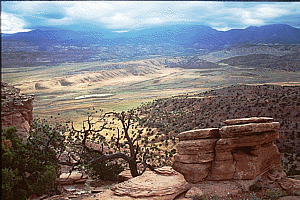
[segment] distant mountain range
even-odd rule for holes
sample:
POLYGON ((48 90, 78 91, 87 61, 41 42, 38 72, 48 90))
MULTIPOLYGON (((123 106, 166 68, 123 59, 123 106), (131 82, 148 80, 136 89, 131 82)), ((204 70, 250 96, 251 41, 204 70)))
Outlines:
POLYGON ((261 43, 275 43, 300 44, 300 29, 292 27, 288 25, 280 24, 275 24, 258 27, 252 26, 245 29, 235 29, 227 31, 218 31, 208 26, 196 25, 174 25, 138 30, 113 31, 105 29, 99 29, 84 31, 76 31, 60 29, 39 29, 28 32, 18 33, 10 35, 6 34, 1 34, 3 40, 19 40, 37 43, 51 44, 52 43, 89 43, 106 45, 110 46, 114 45, 131 44, 151 44, 170 43, 190 48, 216 50, 239 45, 261 43))

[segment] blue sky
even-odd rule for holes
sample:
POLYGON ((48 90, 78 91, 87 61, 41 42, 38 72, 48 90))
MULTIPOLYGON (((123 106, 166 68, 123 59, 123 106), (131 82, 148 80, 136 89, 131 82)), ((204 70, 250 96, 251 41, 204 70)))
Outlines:
POLYGON ((122 1, 118 2, 112 1, 39 1, 1 1, 1 32, 9 34, 20 32, 24 32, 44 27, 66 28, 76 30, 80 27, 95 28, 102 28, 111 29, 117 32, 123 32, 135 29, 141 29, 147 27, 172 24, 197 24, 206 25, 221 31, 244 28, 251 26, 259 26, 278 23, 283 24, 287 24, 300 29, 300 2, 250 2, 219 2, 187 1, 168 2, 140 1, 135 2, 129 1, 122 1))

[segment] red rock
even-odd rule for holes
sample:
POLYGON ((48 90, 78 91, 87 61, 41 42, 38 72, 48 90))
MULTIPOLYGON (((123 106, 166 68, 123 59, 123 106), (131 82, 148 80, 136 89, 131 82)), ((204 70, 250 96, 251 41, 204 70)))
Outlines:
POLYGON ((204 195, 203 190, 202 192, 201 188, 197 187, 192 187, 192 188, 188 190, 188 191, 185 195, 186 198, 192 198, 196 195, 200 195, 198 196, 204 195))
POLYGON ((216 148, 215 146, 216 151, 230 151, 236 148, 241 147, 246 147, 257 146, 265 143, 269 143, 273 141, 276 141, 279 137, 279 132, 277 131, 270 131, 272 132, 268 132, 258 135, 254 135, 241 137, 229 138, 223 138, 219 139, 216 143, 216 148))
POLYGON ((235 172, 235 166, 233 162, 229 161, 215 161, 212 163, 212 167, 210 173, 208 177, 208 180, 229 180, 233 179, 235 172))
POLYGON ((212 153, 214 150, 215 144, 217 140, 218 139, 204 139, 200 140, 195 140, 181 141, 177 144, 176 148, 178 153, 180 154, 187 155, 195 155, 199 153, 202 154, 212 153))
POLYGON ((34 95, 26 95, 20 94, 20 89, 15 88, 10 86, 6 83, 1 82, 1 128, 4 129, 14 126, 17 128, 17 133, 24 142, 26 142, 26 140, 29 135, 30 125, 33 121, 33 113, 32 115, 33 107, 33 103, 34 95))
POLYGON ((246 153, 241 150, 238 151, 234 153, 233 154, 234 159, 235 163, 235 172, 234 179, 254 179, 259 175, 270 170, 270 169, 280 165, 280 154, 277 148, 274 144, 266 147, 260 147, 257 149, 253 151, 255 151, 255 155, 246 153))
POLYGON ((259 175, 275 167, 280 167, 280 155, 277 148, 272 142, 279 138, 279 132, 274 130, 280 127, 278 122, 266 123, 273 119, 264 117, 258 118, 250 118, 231 120, 225 122, 232 124, 248 123, 250 124, 228 126, 222 127, 219 132, 222 138, 218 139, 218 135, 216 129, 210 129, 194 130, 181 133, 178 137, 181 141, 177 145, 177 153, 174 157, 173 168, 183 174, 188 182, 196 183, 205 180, 243 180, 254 179, 259 175), (215 139, 209 137, 216 137, 215 139))
POLYGON ((187 164, 175 161, 174 163, 173 161, 173 168, 180 173, 183 174, 186 180, 191 183, 196 183, 201 181, 207 177, 210 169, 211 167, 211 162, 198 164, 187 164))
POLYGON ((180 141, 189 140, 194 140, 208 138, 218 138, 219 136, 219 129, 217 128, 209 128, 207 129, 202 129, 192 130, 180 133, 177 137, 180 141))
POLYGON ((218 161, 229 161, 233 162, 233 157, 231 151, 226 151, 220 150, 222 151, 215 151, 215 159, 213 160, 218 161))
POLYGON ((207 196, 212 197, 215 195, 217 195, 221 198, 219 199, 232 199, 230 198, 224 198, 229 194, 233 195, 234 194, 238 194, 242 192, 240 184, 236 183, 236 181, 206 181, 194 185, 194 187, 200 188, 203 194, 207 196))
POLYGON ((182 163, 191 163, 189 164, 196 163, 203 163, 210 162, 214 160, 214 153, 209 153, 207 154, 201 154, 191 155, 187 155, 175 154, 174 156, 174 160, 182 163))
POLYGON ((269 123, 248 123, 250 124, 237 125, 225 126, 220 129, 219 132, 221 138, 229 138, 240 137, 248 135, 254 135, 260 133, 268 132, 276 130, 276 129, 280 128, 280 123, 278 122, 271 122, 269 123))
POLYGON ((252 118, 247 118, 233 119, 229 119, 224 121, 225 124, 230 125, 246 124, 249 123, 262 123, 269 122, 273 121, 273 118, 267 117, 250 117, 252 118))

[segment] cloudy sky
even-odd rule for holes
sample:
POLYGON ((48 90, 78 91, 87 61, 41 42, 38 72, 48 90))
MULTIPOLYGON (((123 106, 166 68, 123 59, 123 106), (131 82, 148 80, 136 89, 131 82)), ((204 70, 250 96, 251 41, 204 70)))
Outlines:
POLYGON ((263 2, 253 3, 245 2, 209 2, 197 1, 183 2, 185 1, 171 2, 166 1, 162 2, 147 1, 141 2, 124 1, 120 2, 110 1, 79 1, 75 2, 65 1, 35 1, 1 1, 1 32, 10 34, 20 32, 24 32, 40 28, 50 27, 65 28, 78 30, 83 27, 87 28, 105 28, 120 32, 154 26, 172 24, 197 24, 206 25, 221 31, 224 31, 237 28, 245 28, 249 26, 258 26, 277 23, 290 25, 300 29, 300 2, 275 2, 271 3, 263 2))

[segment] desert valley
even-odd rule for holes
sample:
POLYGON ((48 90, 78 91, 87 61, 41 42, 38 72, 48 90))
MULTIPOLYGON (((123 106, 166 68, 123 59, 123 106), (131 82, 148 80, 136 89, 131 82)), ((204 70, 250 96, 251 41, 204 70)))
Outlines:
MULTIPOLYGON (((105 112, 115 112, 120 113, 133 109, 139 120, 132 125, 139 129, 143 129, 139 138, 140 144, 150 144, 155 151, 165 153, 165 158, 169 158, 163 165, 172 165, 174 154, 178 162, 179 156, 175 154, 181 133, 192 130, 216 128, 220 134, 225 120, 256 117, 269 117, 266 121, 251 121, 248 123, 280 123, 280 127, 260 132, 274 134, 278 130, 278 138, 267 139, 249 147, 242 153, 233 148, 227 151, 233 154, 236 172, 243 167, 237 160, 242 155, 254 162, 251 156, 254 150, 260 155, 264 148, 270 148, 274 141, 279 150, 280 155, 274 150, 274 157, 282 155, 277 161, 289 178, 299 178, 300 170, 300 29, 285 25, 271 25, 226 31, 217 31, 207 26, 167 26, 162 29, 156 29, 146 32, 125 33, 118 36, 103 32, 104 36, 86 35, 60 29, 54 30, 39 30, 11 35, 2 34, 1 76, 2 80, 1 91, 7 100, 10 93, 5 91, 16 91, 11 86, 20 89, 20 95, 34 95, 32 117, 46 120, 50 123, 67 124, 74 121, 74 128, 79 130, 88 116, 98 117, 105 112)), ((223 199, 255 198, 246 192, 244 196, 239 193, 227 196, 221 192, 223 199)), ((213 163, 209 173, 219 173, 215 163, 219 163, 215 148, 213 159, 203 163, 213 163)), ((124 191, 128 185, 113 186, 114 195, 127 195, 124 191)), ((173 169, 159 168, 158 173, 176 174, 173 169)), ((224 139, 221 135, 202 140, 219 140, 217 144, 224 139)), ((210 178, 211 174, 202 180, 228 180, 225 178, 210 178)), ((85 196, 72 194, 75 199, 94 198, 85 196)), ((177 195, 163 199, 189 199, 177 195)), ((105 135, 107 139, 116 136, 109 132, 105 135)), ((234 126, 242 126, 246 123, 235 122, 234 126)), ((245 179, 255 179, 264 170, 258 171, 257 176, 245 179)), ((274 185, 280 182, 279 178, 273 180, 274 185)), ((231 179, 245 180, 232 175, 231 179)), ((68 198, 55 196, 51 199, 68 198)), ((185 169, 176 170, 185 174, 185 169)), ((128 199, 139 199, 129 195, 128 199)), ((256 193, 262 197, 265 193, 256 193)), ((181 187, 186 187, 183 182, 181 187)))

